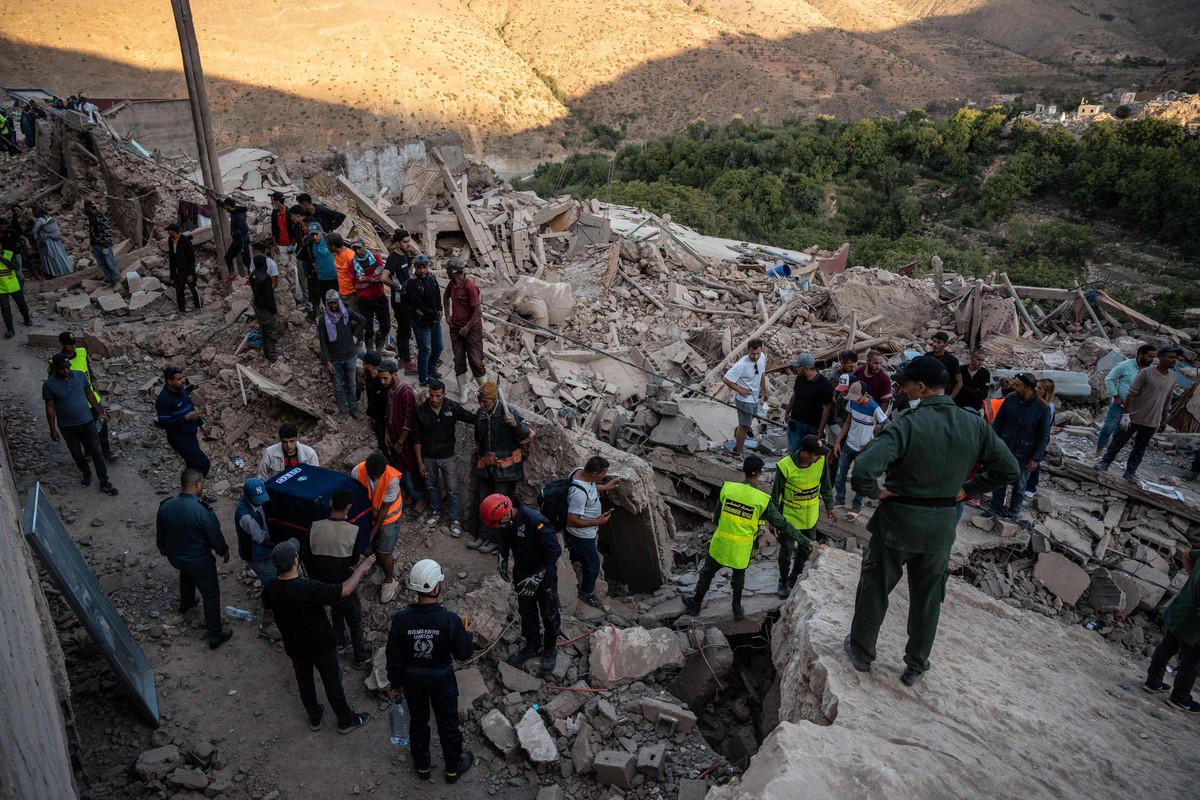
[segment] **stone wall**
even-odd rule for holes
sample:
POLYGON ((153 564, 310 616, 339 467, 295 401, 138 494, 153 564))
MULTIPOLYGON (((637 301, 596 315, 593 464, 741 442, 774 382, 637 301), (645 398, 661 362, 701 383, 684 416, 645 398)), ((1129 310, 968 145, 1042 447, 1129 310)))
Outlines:
POLYGON ((0 458, 0 632, 0 698, 0 797, 28 800, 54 800, 76 797, 64 713, 69 703, 69 690, 64 659, 38 579, 35 556, 24 541, 20 526, 20 507, 8 460, 0 458))

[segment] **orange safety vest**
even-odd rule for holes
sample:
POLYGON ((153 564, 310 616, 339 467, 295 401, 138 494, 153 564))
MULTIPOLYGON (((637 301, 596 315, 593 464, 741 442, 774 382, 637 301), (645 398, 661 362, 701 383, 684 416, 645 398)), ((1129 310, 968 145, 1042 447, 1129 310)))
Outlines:
POLYGON ((983 409, 984 417, 989 424, 994 422, 1000 408, 1004 401, 1004 397, 985 400, 983 409))
MULTIPOLYGON (((392 479, 400 480, 402 473, 389 465, 377 483, 371 498, 372 507, 377 510, 382 507, 387 488, 392 479)), ((390 524, 400 519, 402 515, 403 493, 401 492, 388 510, 382 524, 390 524)), ((354 469, 353 476, 366 488, 369 493, 371 492, 364 461, 359 463, 354 469)))

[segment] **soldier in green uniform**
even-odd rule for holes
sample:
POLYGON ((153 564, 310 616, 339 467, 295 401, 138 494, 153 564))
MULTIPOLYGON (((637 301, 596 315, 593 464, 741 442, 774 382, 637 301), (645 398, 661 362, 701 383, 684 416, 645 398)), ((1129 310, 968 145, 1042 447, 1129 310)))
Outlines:
POLYGON ((782 527, 776 525, 779 535, 779 582, 777 592, 779 597, 786 598, 794 585, 810 554, 814 538, 813 530, 820 516, 820 507, 823 502, 831 521, 837 521, 837 514, 834 509, 832 483, 826 459, 830 449, 818 436, 810 434, 803 437, 797 451, 778 462, 771 493, 771 504, 782 516, 787 525, 782 527))
POLYGON ((741 600, 745 575, 761 523, 765 520, 781 531, 791 527, 767 494, 756 487, 761 477, 764 463, 760 457, 751 454, 743 462, 744 482, 724 482, 713 519, 717 526, 710 544, 705 563, 700 571, 694 595, 683 600, 687 612, 692 615, 698 615, 712 579, 721 567, 732 568, 732 608, 734 619, 740 621, 744 616, 741 600))
POLYGON ((978 497, 1016 480, 1019 470, 1015 458, 983 418, 958 407, 953 399, 943 394, 948 372, 937 359, 924 355, 912 361, 893 381, 905 392, 910 408, 888 425, 856 459, 852 481, 854 492, 882 501, 866 527, 873 534, 863 558, 851 630, 843 646, 856 670, 867 672, 875 658, 878 633, 888 607, 888 598, 907 565, 910 601, 902 683, 912 687, 929 668, 928 656, 934 642, 949 569, 949 555, 955 536, 956 504, 967 495, 978 497), (973 479, 965 480, 975 463, 981 466, 973 479))
POLYGON ((1191 549, 1183 558, 1184 569, 1189 575, 1188 580, 1162 615, 1164 635, 1152 656, 1144 689, 1149 692, 1171 691, 1166 703, 1175 709, 1195 714, 1200 712, 1200 703, 1192 699, 1191 692, 1200 673, 1200 570, 1196 567, 1200 559, 1200 549, 1191 549), (1163 681, 1168 661, 1178 653, 1179 660, 1173 687, 1163 681))

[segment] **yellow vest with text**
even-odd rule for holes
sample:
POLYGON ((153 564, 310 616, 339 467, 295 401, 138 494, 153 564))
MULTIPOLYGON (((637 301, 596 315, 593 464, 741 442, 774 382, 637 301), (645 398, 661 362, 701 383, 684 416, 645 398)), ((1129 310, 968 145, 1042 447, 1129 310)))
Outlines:
POLYGON ((709 554, 721 565, 735 569, 745 569, 749 563, 761 518, 770 500, 769 494, 745 483, 726 482, 721 489, 719 500, 721 511, 716 530, 710 544, 709 554))
POLYGON ((821 456, 807 468, 802 468, 793 461, 792 456, 787 456, 778 463, 777 468, 782 475, 785 481, 781 503, 783 516, 798 529, 807 530, 815 527, 819 517, 820 505, 820 489, 821 479, 825 464, 825 457, 821 456))
MULTIPOLYGON (((91 382, 91 377, 88 365, 88 355, 86 349, 82 347, 75 346, 75 355, 70 361, 71 369, 85 373, 88 377, 91 382)), ((52 359, 48 366, 48 373, 53 372, 52 359)))
POLYGON ((0 294, 11 294, 20 290, 21 288, 17 275, 14 260, 14 253, 9 250, 5 250, 0 253, 0 294))

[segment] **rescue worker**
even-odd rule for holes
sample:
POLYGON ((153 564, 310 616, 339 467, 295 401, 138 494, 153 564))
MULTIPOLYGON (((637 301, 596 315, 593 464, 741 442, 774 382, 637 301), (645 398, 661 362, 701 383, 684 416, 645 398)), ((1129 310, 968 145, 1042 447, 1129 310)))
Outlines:
MULTIPOLYGON (((264 589, 277 575, 271 556, 274 542, 270 539, 264 505, 269 498, 264 482, 258 478, 249 478, 244 483, 241 497, 235 510, 234 519, 239 556, 249 564, 264 589)), ((274 641, 280 640, 281 636, 273 620, 273 612, 264 606, 264 613, 259 629, 259 635, 274 641)))
POLYGON ((156 401, 156 424, 166 431, 168 444, 183 458, 186 466, 198 470, 206 478, 210 468, 210 460, 200 447, 196 433, 204 427, 204 422, 191 400, 186 384, 186 378, 181 367, 169 363, 164 369, 164 386, 156 401))
POLYGON ((406 698, 410 714, 410 746, 415 772, 420 780, 429 780, 431 773, 429 716, 431 709, 437 725, 445 767, 445 782, 454 785, 474 763, 474 754, 469 750, 464 751, 458 713, 458 687, 451 659, 465 660, 474 653, 473 638, 458 615, 444 608, 439 602, 444 574, 436 560, 424 559, 414 564, 409 576, 408 587, 417 594, 417 601, 393 614, 386 648, 387 674, 395 699, 406 698))
POLYGON ((705 562, 699 574, 694 595, 683 600, 687 612, 694 616, 700 613, 704 597, 716 572, 724 566, 732 569, 732 609, 734 620, 743 620, 744 612, 741 603, 745 574, 762 521, 768 521, 779 530, 784 530, 788 525, 768 495, 757 488, 764 465, 763 459, 756 455, 749 455, 743 461, 744 482, 738 483, 728 481, 723 484, 714 518, 716 527, 705 562))
POLYGON ((928 657, 934 641, 949 570, 949 555, 955 536, 956 505, 966 496, 978 497, 1015 481, 1020 471, 1014 456, 983 418, 960 409, 944 392, 949 376, 937 358, 922 356, 912 360, 895 380, 904 390, 910 410, 897 416, 856 459, 852 479, 853 491, 881 501, 866 528, 873 534, 863 559, 850 632, 844 639, 844 648, 855 670, 867 672, 876 658, 876 641, 888 607, 888 598, 907 566, 909 585, 908 639, 904 657, 906 667, 899 678, 908 687, 918 682, 929 668, 928 657), (966 477, 977 463, 979 468, 969 481, 966 477))
POLYGON ((51 359, 52 373, 43 381, 42 392, 50 435, 53 441, 64 440, 73 459, 82 474, 81 486, 88 487, 92 482, 92 465, 100 481, 100 490, 113 497, 120 493, 110 481, 106 463, 99 442, 98 428, 103 424, 100 402, 85 373, 72 369, 70 361, 64 353, 58 353, 51 359))
POLYGON ((22 316, 24 325, 29 326, 33 325, 28 306, 23 293, 22 281, 23 277, 20 270, 16 253, 9 249, 0 250, 0 310, 5 326, 5 339, 12 339, 15 335, 11 306, 9 301, 11 296, 22 316))
POLYGON ((366 488, 374 510, 371 535, 372 546, 383 573, 384 581, 381 587, 381 602, 388 603, 394 599, 399 587, 394 577, 394 551, 397 541, 403 506, 400 471, 389 465, 386 456, 377 452, 355 466, 350 474, 366 488))
MULTIPOLYGON (((525 424, 521 415, 509 405, 500 403, 498 385, 490 381, 482 386, 477 394, 480 405, 475 418, 475 438, 478 498, 500 493, 516 501, 516 484, 524 478, 522 449, 533 437, 533 432, 525 424)), ((497 551, 496 535, 485 526, 481 525, 474 539, 465 545, 470 549, 477 549, 485 555, 497 551)))
POLYGON ((562 551, 555 529, 546 517, 515 499, 499 493, 486 496, 480 505, 479 517, 482 524, 499 532, 498 572, 506 582, 510 580, 509 557, 514 558, 511 579, 516 590, 524 645, 507 661, 516 667, 541 653, 541 668, 544 673, 552 672, 557 662, 557 642, 560 626, 556 565, 562 551))
POLYGON ((826 458, 831 449, 816 435, 810 434, 802 437, 798 450, 778 462, 771 494, 771 503, 780 513, 786 525, 779 529, 779 549, 778 560, 780 577, 777 592, 779 597, 786 598, 797 580, 810 554, 815 537, 814 529, 820 514, 820 504, 824 504, 830 522, 838 519, 834 506, 832 482, 826 458))
MULTIPOLYGON (((90 372, 87 350, 77 345, 75 336, 69 331, 65 331, 59 334, 60 352, 70 360, 70 369, 83 372, 94 389, 94 379, 90 372)), ((113 452, 111 445, 108 418, 101 407, 101 418, 103 422, 99 432, 99 437, 101 449, 105 461, 112 463, 120 460, 120 454, 113 452)), ((53 358, 48 362, 48 375, 54 371, 53 358)), ((95 399, 100 400, 98 392, 95 399)))
POLYGON ((179 573, 180 599, 179 611, 186 617, 197 604, 196 591, 201 595, 209 648, 216 649, 233 637, 232 628, 222 628, 219 581, 214 553, 222 557, 223 563, 228 563, 230 555, 217 518, 211 507, 201 499, 205 478, 199 470, 189 467, 181 473, 181 493, 160 503, 156 520, 156 541, 158 550, 179 573))

